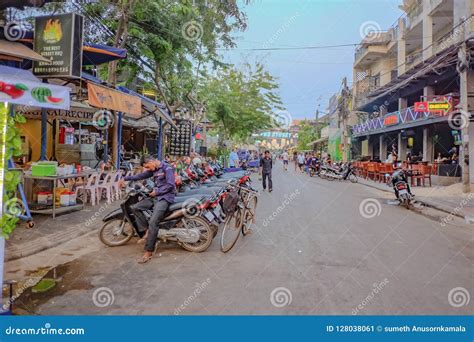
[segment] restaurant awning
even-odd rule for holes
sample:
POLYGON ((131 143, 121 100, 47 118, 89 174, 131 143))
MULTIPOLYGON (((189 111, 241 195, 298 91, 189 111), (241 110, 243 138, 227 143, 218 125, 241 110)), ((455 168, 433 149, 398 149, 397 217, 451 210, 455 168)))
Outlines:
POLYGON ((9 60, 13 59, 18 61, 22 61, 24 59, 35 61, 50 62, 48 60, 37 53, 23 44, 22 43, 12 42, 4 40, 0 40, 0 59, 5 59, 9 60), (7 58, 12 57, 14 58, 7 58))
POLYGON ((118 89, 124 92, 138 97, 142 100, 142 104, 148 112, 158 114, 161 118, 174 127, 177 128, 173 120, 170 115, 169 115, 165 105, 151 99, 150 99, 143 95, 124 87, 120 86, 119 85, 118 89))

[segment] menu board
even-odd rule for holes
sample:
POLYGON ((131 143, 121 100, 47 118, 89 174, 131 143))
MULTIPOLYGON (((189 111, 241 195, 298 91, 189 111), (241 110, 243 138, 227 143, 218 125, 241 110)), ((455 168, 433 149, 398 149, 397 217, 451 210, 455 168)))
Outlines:
POLYGON ((188 120, 177 120, 176 124, 177 128, 171 127, 170 130, 169 154, 175 156, 188 156, 190 153, 191 144, 192 128, 192 122, 188 120))

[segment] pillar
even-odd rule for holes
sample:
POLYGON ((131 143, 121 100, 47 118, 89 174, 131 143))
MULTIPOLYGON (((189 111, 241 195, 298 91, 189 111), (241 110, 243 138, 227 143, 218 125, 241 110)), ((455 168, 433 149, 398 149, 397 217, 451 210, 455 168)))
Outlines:
POLYGON ((399 98, 398 103, 398 110, 401 110, 407 108, 407 99, 405 98, 399 98))
POLYGON ((423 95, 425 100, 429 100, 432 96, 436 95, 435 92, 434 88, 431 86, 425 86, 423 89, 423 95))
POLYGON ((432 133, 430 127, 424 127, 423 130, 423 161, 433 162, 434 158, 433 152, 434 154, 432 133))
POLYGON ((370 156, 372 160, 373 156, 374 158, 373 148, 374 143, 373 138, 372 139, 369 135, 368 138, 368 156, 370 156))
POLYGON ((405 161, 407 152, 406 149, 406 139, 404 139, 402 138, 402 134, 400 131, 398 134, 398 142, 397 146, 398 158, 399 161, 405 161))
POLYGON ((397 40, 397 64, 398 66, 397 75, 400 76, 405 73, 406 67, 406 42, 404 38, 405 28, 405 22, 403 18, 400 18, 398 22, 398 27, 399 27, 397 40))
MULTIPOLYGON (((429 58, 433 55, 433 19, 431 15, 426 14, 423 19, 422 26, 422 38, 423 42, 422 46, 423 50, 423 61, 427 60, 429 58)), ((428 6, 424 6, 424 11, 427 11, 429 9, 428 6)))
POLYGON ((117 170, 120 169, 121 157, 122 136, 122 113, 118 111, 117 116, 117 123, 115 126, 117 127, 116 130, 117 141, 114 147, 115 152, 115 156, 116 166, 117 170))
POLYGON ((41 113, 41 149, 40 160, 42 161, 47 160, 47 114, 48 116, 46 108, 42 108, 41 113))
POLYGON ((379 143, 380 147, 379 148, 380 154, 380 158, 382 162, 385 161, 388 155, 386 142, 384 138, 385 137, 383 134, 379 136, 379 143))

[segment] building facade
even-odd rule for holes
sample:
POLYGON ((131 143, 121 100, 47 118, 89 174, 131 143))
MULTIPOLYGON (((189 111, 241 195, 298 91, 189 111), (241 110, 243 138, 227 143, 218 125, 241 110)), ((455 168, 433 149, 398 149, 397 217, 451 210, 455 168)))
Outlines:
MULTIPOLYGON (((474 76, 471 58, 474 34, 474 0, 405 0, 401 6, 405 13, 395 24, 386 31, 372 33, 365 37, 356 51, 353 72, 353 116, 357 122, 352 128, 352 145, 353 155, 371 159, 384 161, 392 150, 396 149, 400 160, 413 159, 430 163, 436 160, 448 160, 455 154, 460 156, 459 161, 464 160, 463 137, 462 127, 470 127, 464 131, 464 139, 468 139, 467 131, 474 138, 473 125, 469 125, 470 113, 474 107, 474 76), (467 53, 467 59, 460 55, 460 51, 467 53), (462 75, 466 75, 467 82, 463 83, 462 75), (464 74, 460 70, 467 70, 464 74)), ((460 161, 458 167, 445 168, 447 175, 461 177, 460 161)), ((470 180, 474 181, 474 167, 470 165, 470 180)))

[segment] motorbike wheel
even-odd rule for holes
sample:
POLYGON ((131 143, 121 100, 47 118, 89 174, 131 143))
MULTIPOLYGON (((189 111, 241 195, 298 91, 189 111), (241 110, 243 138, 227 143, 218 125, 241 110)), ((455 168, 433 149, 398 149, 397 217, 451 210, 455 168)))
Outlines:
POLYGON ((326 179, 330 181, 336 180, 335 179, 335 178, 332 174, 328 173, 330 174, 326 174, 326 179))
POLYGON ((125 244, 133 237, 134 233, 132 226, 124 219, 118 219, 118 218, 107 222, 103 225, 99 233, 99 237, 102 243, 110 247, 120 246, 125 244))
POLYGON ((258 202, 258 200, 256 196, 250 199, 249 203, 247 204, 247 208, 244 213, 242 228, 242 232, 244 236, 248 235, 250 233, 252 225, 255 223, 256 219, 256 210, 258 202))
POLYGON ((243 213, 239 207, 235 212, 229 215, 226 219, 223 230, 221 236, 221 251, 225 253, 229 251, 233 248, 239 237, 241 232, 242 226, 242 219, 243 213))
POLYGON ((357 183, 358 181, 358 180, 357 176, 351 173, 349 176, 349 180, 353 183, 357 183))
POLYGON ((190 243, 182 242, 181 245, 185 250, 192 252, 197 252, 195 253, 203 252, 208 249, 212 242, 214 235, 213 229, 211 227, 203 218, 199 217, 187 217, 182 219, 185 221, 185 226, 191 228, 197 228, 200 232, 200 240, 194 243, 190 243))
POLYGON ((408 209, 410 208, 410 199, 404 199, 403 204, 407 210, 408 209))
POLYGON ((310 170, 309 174, 311 178, 312 177, 314 176, 314 171, 310 170))

